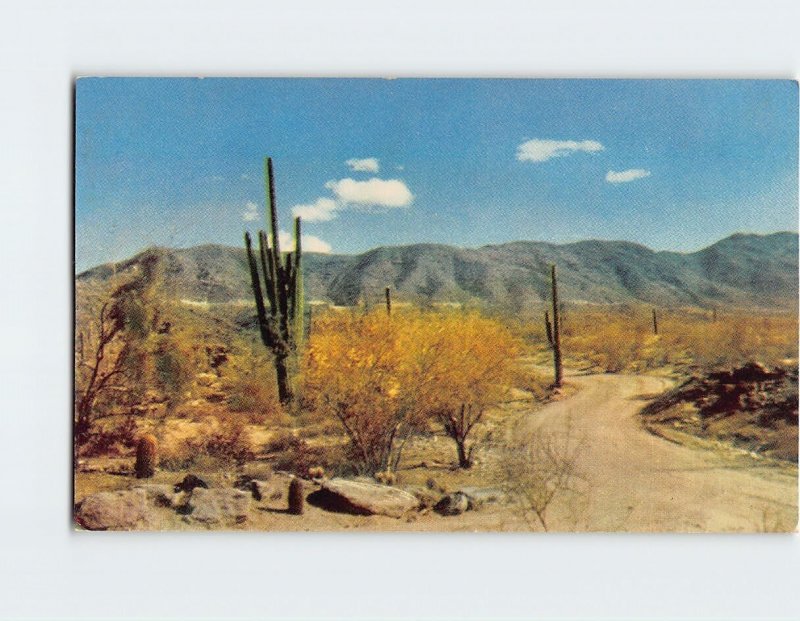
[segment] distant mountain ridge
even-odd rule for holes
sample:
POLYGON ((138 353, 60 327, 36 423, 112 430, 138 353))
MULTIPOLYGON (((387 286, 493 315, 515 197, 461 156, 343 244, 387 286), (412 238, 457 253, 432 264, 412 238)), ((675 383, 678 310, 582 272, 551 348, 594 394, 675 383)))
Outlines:
MULTIPOLYGON (((549 293, 549 265, 558 265, 560 292, 565 301, 603 304, 637 302, 668 306, 691 305, 708 307, 727 303, 736 307, 795 308, 798 300, 798 233, 784 232, 765 235, 735 234, 695 253, 656 251, 632 242, 589 240, 566 244, 520 241, 471 249, 434 244, 381 247, 356 255, 328 255, 308 253, 304 255, 306 298, 349 306, 363 300, 378 304, 386 286, 392 287, 395 299, 422 302, 481 302, 515 309, 545 301, 549 293)), ((163 263, 166 295, 189 300, 220 302, 249 299, 251 292, 245 249, 211 244, 182 249, 151 248, 121 263, 100 265, 76 276, 77 282, 102 282, 115 273, 129 273, 149 253, 158 253, 163 263)))

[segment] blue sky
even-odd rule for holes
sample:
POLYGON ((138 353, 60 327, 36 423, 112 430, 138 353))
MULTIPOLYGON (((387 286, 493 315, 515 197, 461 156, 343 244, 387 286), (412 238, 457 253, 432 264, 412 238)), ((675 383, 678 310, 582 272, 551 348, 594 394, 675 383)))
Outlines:
POLYGON ((128 257, 150 245, 184 247, 204 243, 242 245, 242 232, 264 227, 263 156, 273 156, 281 227, 289 232, 293 212, 304 216, 305 249, 355 254, 379 245, 437 242, 471 247, 522 239, 566 242, 589 238, 633 240, 656 249, 695 251, 734 232, 797 230, 798 85, 792 81, 546 80, 412 80, 85 78, 78 80, 76 99, 76 270, 128 257))

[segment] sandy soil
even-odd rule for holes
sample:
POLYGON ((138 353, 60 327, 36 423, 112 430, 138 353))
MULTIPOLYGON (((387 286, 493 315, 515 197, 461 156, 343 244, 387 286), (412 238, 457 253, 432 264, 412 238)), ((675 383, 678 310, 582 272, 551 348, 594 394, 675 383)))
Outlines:
MULTIPOLYGON (((581 444, 576 463, 581 477, 580 494, 559 496, 548 510, 549 531, 717 532, 792 531, 797 527, 797 465, 765 459, 722 445, 697 442, 687 435, 678 443, 649 433, 642 426, 637 412, 653 397, 671 386, 671 381, 658 376, 604 375, 571 375, 565 397, 540 409, 523 411, 514 416, 516 423, 507 433, 525 442, 543 431, 561 431, 568 424, 581 444)), ((240 530, 496 531, 542 530, 528 514, 527 518, 514 504, 492 503, 459 516, 443 517, 429 511, 402 520, 379 516, 366 517, 332 513, 307 505, 304 516, 287 515, 283 498, 270 503, 255 504, 247 524, 235 527, 240 530)), ((99 489, 116 489, 137 484, 128 477, 78 473, 76 480, 76 499, 99 489)), ((493 454, 488 450, 483 464, 470 471, 469 479, 486 478, 492 469, 493 454)), ((154 482, 175 482, 179 473, 158 472, 154 482)), ((199 528, 172 520, 162 526, 167 529, 199 528)), ((399 474, 401 478, 429 476, 417 470, 399 474)))
MULTIPOLYGON (((682 445, 651 434, 643 429, 638 414, 646 398, 669 387, 669 380, 652 376, 594 375, 568 378, 580 388, 575 396, 547 407, 529 417, 522 429, 532 432, 539 426, 550 428, 562 426, 568 418, 583 442, 578 465, 586 481, 582 524, 576 524, 578 530, 600 530, 704 532, 777 530, 795 530, 798 514, 797 467, 783 462, 764 459, 721 445, 682 445)), ((550 530, 567 527, 563 509, 550 530)))

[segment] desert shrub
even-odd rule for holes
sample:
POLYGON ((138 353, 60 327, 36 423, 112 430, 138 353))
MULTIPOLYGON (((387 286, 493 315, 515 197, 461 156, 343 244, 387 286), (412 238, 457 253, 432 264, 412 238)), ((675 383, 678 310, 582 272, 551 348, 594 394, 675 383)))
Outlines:
POLYGON ((676 318, 674 322, 667 325, 664 331, 664 346, 683 353, 695 366, 704 367, 730 366, 753 360, 757 360, 769 364, 776 364, 787 358, 797 358, 797 317, 789 315, 779 315, 739 313, 730 313, 716 321, 696 319, 687 321, 676 318))
POLYGON ((540 401, 545 401, 552 392, 552 375, 548 376, 537 369, 533 369, 520 366, 516 366, 512 368, 509 382, 512 387, 520 389, 530 393, 535 400, 540 401))
POLYGON ((466 445, 474 428, 480 423, 486 408, 497 402, 506 394, 513 375, 513 366, 520 350, 520 344, 502 324, 473 312, 445 312, 428 317, 414 326, 414 337, 419 344, 412 353, 411 374, 416 380, 413 385, 414 389, 415 409, 442 429, 455 442, 459 466, 466 468, 472 465, 472 452, 475 447, 474 438, 471 446, 466 445))
POLYGON ((578 469, 578 459, 582 442, 568 418, 559 428, 537 428, 527 433, 525 441, 516 445, 506 446, 501 452, 496 474, 497 482, 513 505, 532 528, 538 524, 547 532, 548 526, 548 509, 561 497, 582 495, 580 484, 582 477, 578 469))
POLYGON ((255 455, 246 422, 237 416, 212 416, 200 433, 166 447, 162 450, 160 461, 161 467, 168 470, 183 470, 203 465, 206 470, 234 466, 240 466, 246 462, 254 459, 255 455))
POLYGON ((382 309, 366 313, 327 313, 315 319, 314 336, 306 350, 303 366, 305 400, 311 408, 338 421, 350 442, 349 455, 360 471, 368 474, 396 469, 406 442, 412 435, 434 423, 440 424, 457 443, 462 464, 469 462, 464 443, 469 432, 479 421, 486 406, 498 397, 507 386, 507 371, 518 351, 518 343, 501 324, 470 311, 420 311, 409 309, 396 310, 390 319, 382 309))
POLYGON ((172 412, 178 404, 184 400, 186 391, 195 373, 192 351, 189 345, 185 342, 185 338, 180 338, 173 334, 161 334, 156 340, 153 352, 154 364, 155 384, 161 391, 166 399, 168 412, 172 412))
POLYGON ((751 360, 758 360, 768 364, 780 363, 784 359, 797 357, 798 320, 793 314, 727 312, 714 321, 709 313, 700 309, 684 308, 658 309, 659 335, 653 333, 651 307, 634 305, 573 309, 570 313, 570 335, 562 339, 565 353, 573 363, 585 361, 608 372, 617 372, 654 368, 668 364, 687 365, 704 368, 736 365, 751 360))
POLYGON ((245 347, 242 352, 229 357, 225 377, 225 388, 229 395, 228 406, 231 411, 247 413, 253 416, 257 416, 262 420, 258 421, 251 417, 252 422, 262 422, 283 418, 283 410, 278 398, 271 361, 263 353, 255 351, 252 347, 245 347))
POLYGON ((408 348, 413 346, 408 337, 408 317, 397 312, 390 320, 384 312, 374 311, 370 313, 328 313, 315 320, 314 335, 305 352, 303 374, 305 399, 314 409, 339 421, 351 444, 359 469, 367 473, 373 473, 399 461, 403 440, 411 434, 415 422, 410 401, 411 376, 408 361, 408 348))
POLYGON ((78 454, 83 457, 104 456, 115 456, 129 453, 137 443, 137 425, 134 416, 127 416, 120 424, 109 424, 103 427, 96 425, 92 427, 79 449, 78 454))
POLYGON ((624 307, 609 307, 602 310, 572 310, 570 335, 564 338, 563 345, 568 355, 582 357, 592 364, 607 372, 619 372, 639 366, 645 366, 643 362, 643 353, 649 341, 653 336, 650 320, 649 309, 624 307))
POLYGON ((320 467, 329 472, 342 473, 346 472, 347 452, 339 445, 311 445, 304 439, 286 430, 278 434, 264 445, 264 452, 272 456, 272 465, 275 469, 290 472, 299 476, 306 476, 310 468, 320 467))
POLYGON ((254 453, 245 421, 235 416, 222 417, 217 428, 208 435, 203 446, 203 451, 208 455, 224 461, 241 464, 254 458, 254 453))

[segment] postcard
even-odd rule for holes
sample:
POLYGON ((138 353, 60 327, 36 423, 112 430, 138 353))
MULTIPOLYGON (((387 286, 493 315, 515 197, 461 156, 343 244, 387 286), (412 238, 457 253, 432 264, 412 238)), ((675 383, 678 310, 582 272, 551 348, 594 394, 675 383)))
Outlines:
POLYGON ((798 85, 787 80, 321 79, 86 77, 75 81, 74 524, 80 530, 679 532, 786 532, 796 530, 798 515, 798 85))

